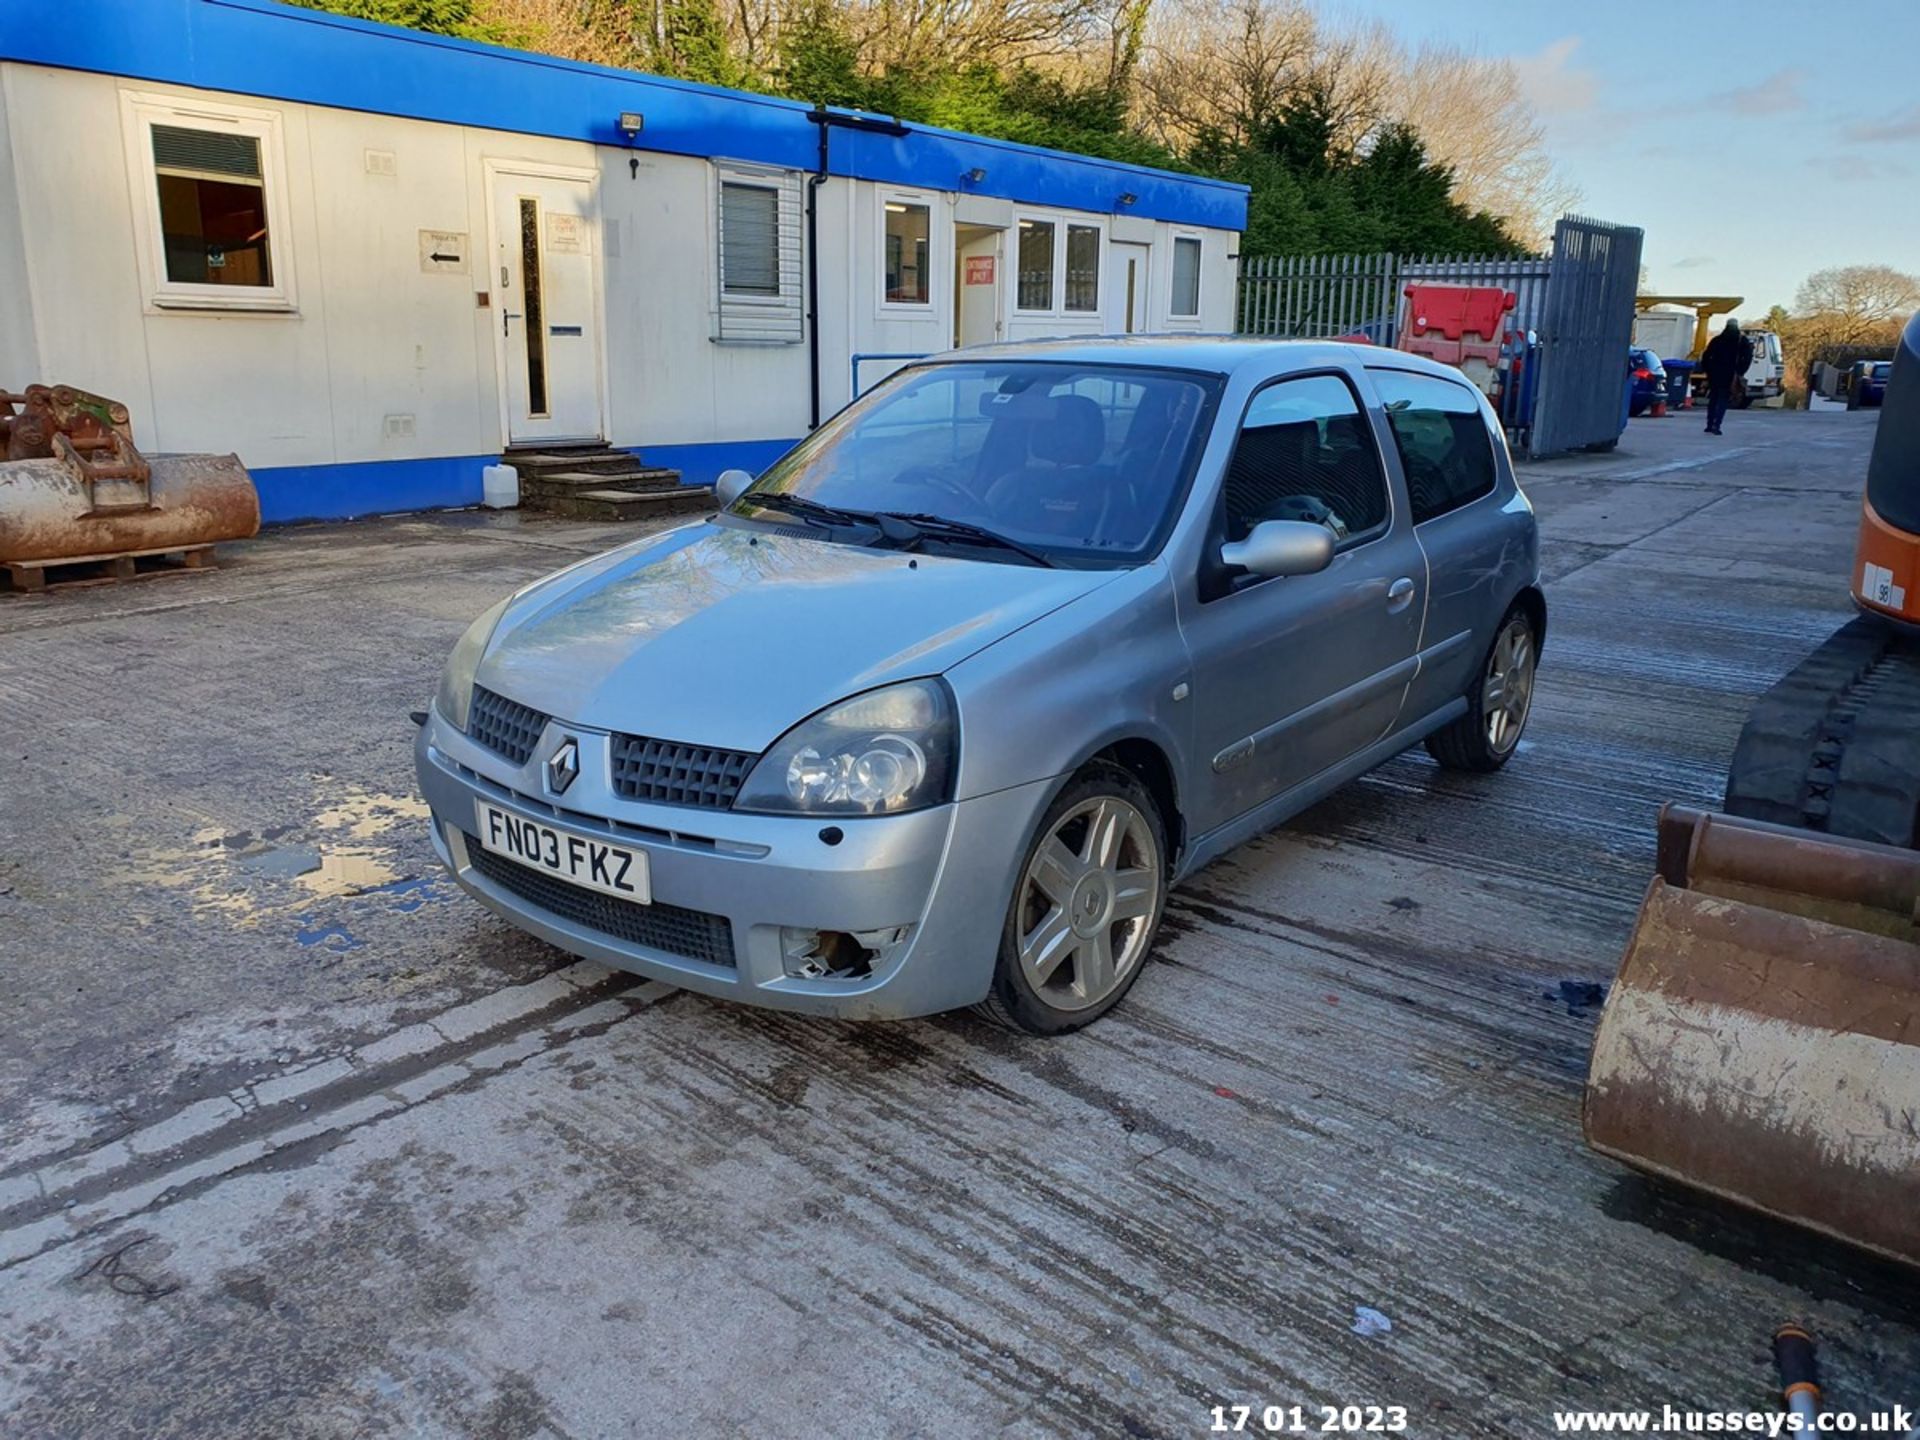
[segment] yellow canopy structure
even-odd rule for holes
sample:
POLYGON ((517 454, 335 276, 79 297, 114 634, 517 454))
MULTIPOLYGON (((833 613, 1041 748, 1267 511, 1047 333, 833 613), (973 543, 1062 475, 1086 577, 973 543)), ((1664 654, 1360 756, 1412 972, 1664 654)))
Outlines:
POLYGON ((1637 311, 1646 311, 1660 305, 1668 305, 1695 310, 1696 323, 1692 349, 1688 358, 1696 360, 1702 355, 1709 338, 1709 321, 1713 316, 1732 313, 1745 302, 1742 296, 1639 295, 1635 302, 1637 311))

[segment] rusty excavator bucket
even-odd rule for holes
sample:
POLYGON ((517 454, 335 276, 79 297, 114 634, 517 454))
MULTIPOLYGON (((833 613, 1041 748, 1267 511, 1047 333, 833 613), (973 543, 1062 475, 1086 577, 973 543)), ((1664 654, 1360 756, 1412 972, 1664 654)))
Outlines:
POLYGON ((1659 819, 1658 866, 1597 1029, 1583 1111, 1584 1132, 1594 1149, 1637 1167, 1920 1267, 1920 852, 1667 805, 1659 819))
POLYGON ((143 456, 133 445, 127 408, 118 402, 66 386, 31 385, 19 394, 0 392, 0 564, 46 564, 185 550, 256 534, 260 521, 259 500, 250 476, 236 455, 143 456))

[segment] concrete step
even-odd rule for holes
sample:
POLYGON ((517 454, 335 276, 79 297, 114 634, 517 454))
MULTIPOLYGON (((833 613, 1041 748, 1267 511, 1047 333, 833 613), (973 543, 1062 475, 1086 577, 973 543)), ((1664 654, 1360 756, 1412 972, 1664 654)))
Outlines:
POLYGON ((543 472, 521 476, 522 494, 563 496, 593 490, 614 490, 638 492, 679 488, 681 480, 680 471, 658 467, 647 467, 630 463, 625 469, 602 472, 573 471, 543 472))
POLYGON ((660 518, 704 511, 713 507, 713 490, 707 486, 677 486, 672 489, 637 492, 621 490, 584 490, 561 496, 544 496, 528 501, 528 506, 543 513, 572 518, 603 521, 628 521, 660 518))
POLYGON ((534 476, 556 473, 611 473, 641 464, 631 452, 606 446, 530 451, 507 451, 502 458, 503 462, 514 467, 524 481, 534 476))

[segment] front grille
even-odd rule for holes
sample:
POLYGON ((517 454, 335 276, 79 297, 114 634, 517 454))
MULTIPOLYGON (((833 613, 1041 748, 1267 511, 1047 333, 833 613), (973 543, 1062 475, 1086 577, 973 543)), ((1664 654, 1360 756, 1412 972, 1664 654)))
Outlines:
POLYGON ((566 922, 602 933, 622 942, 732 969, 735 963, 731 924, 723 917, 662 903, 640 904, 591 891, 487 851, 469 834, 465 845, 471 867, 495 885, 566 922))
POLYGON ((721 809, 729 808, 758 756, 751 753, 704 747, 616 733, 611 738, 612 781, 616 793, 622 797, 659 803, 721 809))
POLYGON ((551 717, 476 684, 472 691, 467 728, 470 738, 519 765, 525 764, 551 717))

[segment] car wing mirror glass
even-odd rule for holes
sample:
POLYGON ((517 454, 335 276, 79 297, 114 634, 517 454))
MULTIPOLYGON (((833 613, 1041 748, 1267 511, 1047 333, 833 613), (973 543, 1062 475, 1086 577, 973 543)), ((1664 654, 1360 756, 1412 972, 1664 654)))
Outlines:
POLYGON ((745 469, 731 468, 724 471, 717 477, 714 487, 715 496, 720 508, 728 508, 753 482, 755 477, 745 469))
POLYGON ((1271 520, 1256 524, 1244 539, 1226 544, 1221 548, 1221 559, 1226 564, 1260 576, 1273 577, 1310 574, 1326 569, 1334 558, 1335 536, 1325 525, 1301 521, 1271 520))

